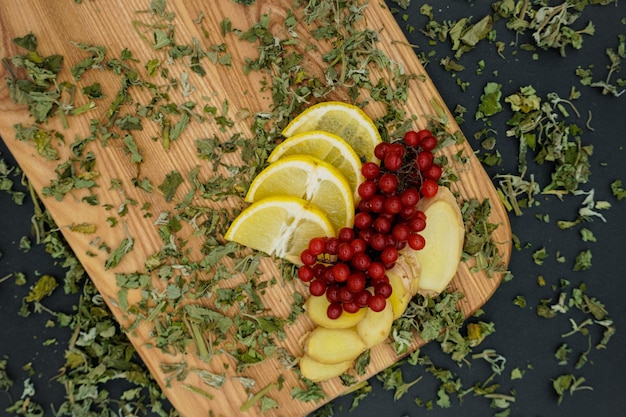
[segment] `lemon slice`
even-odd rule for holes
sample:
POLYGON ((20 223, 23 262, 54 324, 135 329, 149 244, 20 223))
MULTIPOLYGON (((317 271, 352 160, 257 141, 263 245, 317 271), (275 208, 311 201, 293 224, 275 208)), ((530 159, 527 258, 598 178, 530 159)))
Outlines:
POLYGON ((354 218, 354 200, 352 191, 346 179, 337 168, 317 158, 307 155, 292 155, 280 159, 266 168, 258 174, 252 182, 245 198, 246 202, 252 202, 276 195, 287 195, 301 198, 312 203, 323 211, 327 216, 336 231, 343 227, 352 227, 354 218))
POLYGON ((234 241, 243 245, 287 260, 297 265, 301 265, 300 254, 306 248, 313 237, 325 236, 330 237, 335 236, 334 228, 324 213, 312 204, 300 198, 287 196, 274 196, 255 202, 241 212, 235 219, 224 236, 226 240, 234 241))
POLYGON ((281 133, 287 138, 306 131, 322 130, 339 136, 352 146, 363 162, 374 161, 374 147, 382 141, 379 133, 371 118, 367 116, 365 112, 356 106, 341 102, 331 101, 317 104, 306 109, 292 120, 281 133))
POLYGON ((350 145, 340 137, 331 133, 320 131, 311 131, 297 134, 288 138, 277 146, 268 157, 268 162, 272 163, 283 157, 291 155, 300 154, 309 155, 327 162, 338 169, 346 178, 352 189, 355 197, 357 196, 357 189, 363 178, 361 171, 361 162, 359 157, 350 145))

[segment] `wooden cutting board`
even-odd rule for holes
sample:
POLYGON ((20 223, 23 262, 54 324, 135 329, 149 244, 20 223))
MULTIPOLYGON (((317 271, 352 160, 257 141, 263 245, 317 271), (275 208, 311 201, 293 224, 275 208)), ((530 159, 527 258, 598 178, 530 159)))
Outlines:
MULTIPOLYGON (((200 165, 199 178, 211 178, 211 165, 198 158, 193 139, 217 137, 225 141, 236 131, 249 135, 252 119, 246 115, 269 111, 272 102, 270 90, 261 88, 268 78, 258 73, 244 74, 242 69, 247 57, 256 57, 256 43, 239 41, 235 33, 221 34, 221 24, 229 19, 234 29, 247 30, 264 15, 270 16, 270 29, 280 37, 284 37, 292 0, 258 0, 251 6, 243 6, 231 1, 173 1, 166 3, 170 20, 159 19, 149 12, 150 1, 84 1, 79 5, 71 1, 23 0, 0 2, 0 56, 6 58, 25 53, 11 41, 32 32, 39 40, 38 52, 44 56, 59 54, 64 57, 64 69, 58 77, 84 87, 98 81, 107 97, 96 103, 96 108, 79 116, 68 117, 69 126, 64 127, 58 117, 42 125, 43 129, 63 133, 64 141, 53 138, 52 143, 59 153, 59 159, 50 161, 40 156, 32 142, 16 140, 15 125, 31 126, 33 122, 24 106, 13 103, 5 82, 0 84, 0 134, 39 194, 57 178, 55 168, 69 157, 69 143, 89 135, 89 120, 104 116, 119 87, 120 77, 102 69, 89 70, 78 83, 69 73, 69 68, 89 55, 76 46, 77 42, 106 47, 107 58, 119 57, 125 48, 131 51, 142 76, 156 83, 164 83, 166 79, 146 76, 143 64, 160 55, 165 68, 164 52, 152 48, 150 36, 155 30, 173 28, 180 43, 197 40, 205 47, 225 43, 233 65, 205 64, 207 75, 201 78, 184 66, 172 63, 170 76, 179 80, 185 71, 193 91, 181 87, 170 92, 172 102, 196 101, 216 108, 219 115, 228 102, 227 116, 235 124, 225 128, 215 123, 190 123, 182 136, 165 152, 158 125, 154 123, 132 133, 142 155, 141 176, 156 185, 161 184, 166 174, 176 170, 186 179, 169 202, 156 188, 149 194, 129 183, 139 173, 120 140, 113 140, 105 146, 96 140, 86 146, 96 156, 98 202, 94 205, 83 200, 91 194, 86 190, 75 190, 61 199, 43 196, 44 203, 114 314, 123 325, 129 325, 129 316, 119 305, 115 273, 142 271, 147 258, 163 245, 155 220, 161 212, 174 212, 191 187, 186 173, 200 165), (129 235, 134 241, 133 249, 115 268, 105 269, 105 261, 110 256, 103 248, 115 249, 129 235), (75 225, 96 225, 96 232, 88 233, 75 225), (120 221, 113 227, 111 217, 120 221)), ((169 355, 152 346, 151 323, 146 320, 128 334, 140 355, 175 407, 186 417, 214 416, 261 415, 258 405, 242 411, 240 407, 254 393, 268 387, 266 394, 280 405, 262 414, 269 416, 294 416, 307 414, 324 403, 293 400, 290 393, 294 387, 303 386, 296 374, 273 359, 247 368, 242 374, 257 381, 249 391, 235 377, 235 364, 226 354, 208 365, 200 360, 191 346, 184 358, 189 366, 226 375, 226 381, 221 389, 208 388, 193 372, 185 380, 166 383, 167 377, 160 365, 182 360, 182 355, 169 355), (213 400, 197 393, 194 387, 209 393, 213 400), (272 384, 283 378, 282 390, 272 384)), ((414 129, 425 127, 427 115, 437 114, 432 103, 444 103, 391 14, 380 1, 372 1, 365 12, 367 25, 381 33, 380 49, 411 73, 423 78, 413 81, 405 111, 418 116, 414 129)), ((469 160, 458 173, 461 180, 453 187, 465 198, 491 199, 492 207, 491 223, 500 224, 493 236, 506 265, 510 256, 511 234, 507 215, 489 178, 466 143, 444 149, 445 154, 452 155, 462 150, 469 160)), ((489 279, 484 272, 471 273, 469 264, 462 264, 452 284, 466 295, 460 306, 467 316, 483 305, 499 285, 502 277, 497 274, 489 279)), ((296 28, 305 55, 304 66, 309 73, 321 76, 323 69, 319 57, 330 45, 312 40, 306 23, 299 23, 296 28), (317 44, 319 52, 306 47, 306 43, 317 44)), ((275 285, 263 296, 275 315, 287 315, 290 309, 292 286, 275 285)), ((286 330, 287 339, 279 344, 296 357, 300 352, 299 340, 313 325, 303 316, 286 330)), ((388 345, 381 345, 372 350, 372 362, 362 379, 370 377, 399 359, 388 345)), ((196 255, 206 238, 188 229, 186 237, 191 258, 196 255)), ((347 389, 336 379, 321 384, 329 401, 347 389)), ((275 264, 265 260, 262 266, 268 278, 281 276, 275 264)), ((374 103, 364 108, 372 118, 381 116, 384 110, 380 104, 374 103)), ((214 208, 227 203, 196 199, 194 203, 214 208)), ((0 66, 1 79, 16 76, 8 65, 0 66)), ((348 101, 346 94, 338 90, 326 99, 348 101)), ((151 98, 148 91, 136 91, 137 102, 151 98)), ((453 131, 459 130, 448 109, 443 106, 453 131)), ((153 277, 152 284, 156 290, 164 289, 164 283, 153 277)), ((76 105, 86 104, 84 96, 77 94, 76 105)), ((374 73, 373 77, 390 77, 387 73, 374 73)), ((417 337, 412 350, 423 345, 417 337)))

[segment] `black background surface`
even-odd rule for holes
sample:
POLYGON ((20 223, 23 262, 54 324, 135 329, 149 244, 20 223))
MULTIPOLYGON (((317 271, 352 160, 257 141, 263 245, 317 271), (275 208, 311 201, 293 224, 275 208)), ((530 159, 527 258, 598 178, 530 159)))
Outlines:
MULTIPOLYGON (((446 72, 438 61, 452 53, 449 41, 431 46, 419 29, 427 20, 418 13, 421 2, 413 1, 409 9, 397 13, 398 21, 418 53, 429 54, 428 72, 449 107, 462 106, 468 109, 461 127, 475 150, 481 146, 472 136, 486 125, 474 117, 485 83, 492 81, 502 84, 503 97, 516 92, 522 86, 533 85, 541 98, 551 91, 566 99, 574 85, 582 96, 574 102, 582 117, 575 122, 584 129, 581 142, 594 145, 590 182, 581 186, 586 192, 594 188, 596 201, 609 201, 613 208, 603 211, 606 222, 598 218, 583 225, 594 232, 597 242, 582 242, 578 227, 561 231, 556 225, 556 220, 574 220, 583 196, 567 196, 561 201, 553 196, 538 196, 539 206, 525 211, 521 217, 511 216, 512 231, 520 238, 522 250, 514 250, 510 265, 514 279, 502 284, 485 306, 481 320, 493 322, 497 331, 475 349, 476 354, 486 348, 494 349, 506 358, 506 370, 494 380, 501 384, 500 392, 514 392, 516 400, 511 406, 511 416, 562 416, 577 417, 622 415, 626 402, 623 390, 626 385, 626 302, 626 279, 621 263, 625 257, 624 238, 626 234, 625 201, 617 201, 608 185, 617 178, 626 182, 626 169, 623 162, 626 125, 626 95, 615 97, 601 94, 601 90, 581 85, 574 69, 594 65, 595 78, 605 78, 608 61, 604 50, 617 47, 619 34, 626 34, 626 4, 587 7, 575 27, 581 29, 591 20, 596 26, 595 36, 585 36, 582 50, 567 48, 565 58, 554 50, 522 51, 519 45, 532 42, 528 34, 517 38, 501 22, 496 22, 497 40, 505 43, 504 57, 499 56, 493 43, 484 41, 460 59, 466 69, 456 74, 446 72), (582 319, 573 312, 548 319, 538 317, 535 310, 541 299, 558 297, 551 287, 562 279, 571 281, 570 288, 586 282, 589 294, 604 303, 618 330, 605 351, 594 349, 600 335, 594 333, 589 363, 577 371, 573 366, 579 354, 588 348, 587 338, 578 334, 563 340, 561 335, 571 330, 569 318, 582 319), (566 395, 560 405, 552 388, 552 379, 570 373, 584 377, 591 389, 566 395), (585 271, 573 271, 574 257, 585 248, 593 251, 592 267, 585 271), (553 353, 564 341, 574 350, 567 365, 558 365, 553 353), (546 247, 549 256, 540 267, 532 260, 532 252, 546 247), (509 374, 515 367, 525 371, 522 379, 512 381, 509 374), (516 296, 524 296, 528 305, 522 308, 512 304, 516 296), (481 76, 475 70, 482 59, 486 64, 481 76), (549 284, 542 288, 536 283, 540 274, 549 284), (590 111, 593 131, 584 128, 590 111), (457 79, 469 84, 464 92, 458 85, 457 79), (565 262, 557 262, 556 253, 564 255, 565 262), (537 219, 549 214, 549 222, 537 219)), ((27 372, 21 368, 30 362, 36 373, 31 377, 37 388, 37 401, 45 406, 50 417, 49 404, 59 403, 65 389, 52 379, 64 362, 63 353, 70 335, 69 330, 44 326, 51 317, 44 313, 22 318, 16 313, 31 284, 42 274, 63 275, 63 271, 39 245, 26 252, 19 248, 20 238, 31 233, 32 202, 28 199, 24 206, 15 205, 7 193, 0 193, 0 278, 15 272, 25 272, 28 285, 16 286, 11 278, 0 284, 0 358, 8 358, 8 371, 15 383, 9 394, 0 393, 0 415, 4 415, 11 398, 19 399, 27 372), (57 339, 51 346, 43 346, 44 340, 57 339)), ((349 410, 352 399, 350 395, 335 401, 335 416, 487 416, 495 413, 488 400, 468 393, 461 402, 453 396, 451 408, 427 410, 416 404, 415 397, 435 401, 438 382, 422 368, 404 363, 401 367, 405 382, 424 377, 397 401, 374 377, 370 382, 374 389, 353 412, 349 410)), ((453 370, 466 388, 485 380, 491 373, 488 364, 476 359, 459 367, 434 343, 421 350, 440 367, 453 370)), ((505 111, 491 119, 491 126, 497 133, 497 148, 503 155, 503 165, 487 169, 490 175, 517 172, 517 140, 505 137, 506 123, 510 114, 505 111)), ((490 2, 458 1, 431 1, 436 21, 472 17, 476 22, 490 11, 490 2)), ((70 312, 77 298, 58 291, 45 302, 50 309, 70 312)), ((551 168, 530 166, 538 183, 545 185, 551 168)), ((2 158, 14 165, 12 158, 2 142, 0 149, 2 158)), ((624 69, 613 78, 626 77, 624 69)))

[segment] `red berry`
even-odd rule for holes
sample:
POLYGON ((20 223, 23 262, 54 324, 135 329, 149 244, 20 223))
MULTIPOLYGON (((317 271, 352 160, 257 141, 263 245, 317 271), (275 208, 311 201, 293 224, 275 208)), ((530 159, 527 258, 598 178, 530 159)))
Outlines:
POLYGON ((334 284, 336 281, 333 273, 332 266, 328 265, 324 270, 324 272, 322 276, 322 279, 328 284, 334 284))
POLYGON ((382 283, 389 283, 389 279, 387 275, 383 275, 383 277, 379 279, 375 280, 374 285, 382 283))
POLYGON ((338 302, 332 302, 327 308, 327 314, 328 318, 333 319, 333 320, 338 319, 341 315, 343 311, 342 303, 338 302))
POLYGON ((335 238, 336 237, 332 237, 325 240, 325 252, 329 254, 330 255, 336 255, 338 250, 339 242, 340 244, 339 239, 335 238))
POLYGON ((336 285, 331 285, 327 287, 326 292, 326 297, 328 301, 332 303, 340 301, 339 294, 339 287, 336 285))
POLYGON ((326 266, 324 264, 320 263, 316 263, 316 264, 312 266, 312 268, 314 275, 315 278, 322 278, 324 271, 326 268, 326 266))
POLYGON ((437 145, 437 139, 433 136, 425 136, 420 142, 420 146, 426 151, 432 151, 437 145))
POLYGON ((332 268, 332 273, 335 281, 338 282, 345 282, 348 278, 350 275, 350 268, 347 264, 343 263, 336 263, 332 268))
POLYGON ((395 225, 392 230, 392 236, 395 240, 400 242, 405 241, 407 240, 411 232, 410 227, 405 223, 401 223, 395 225))
POLYGON ((339 288, 339 300, 343 302, 344 303, 348 303, 352 302, 354 298, 354 294, 349 290, 347 286, 343 286, 339 288))
POLYGON ((313 280, 314 276, 314 272, 311 266, 306 265, 302 265, 298 270, 298 277, 304 282, 309 282, 313 280))
POLYGON ((359 228, 357 229, 363 230, 367 229, 371 227, 373 223, 373 219, 372 215, 366 212, 360 212, 355 215, 354 220, 354 227, 359 228))
POLYGON ((425 197, 427 198, 431 198, 435 196, 437 194, 438 190, 438 186, 437 182, 431 179, 425 179, 420 190, 421 194, 425 197))
POLYGON ((349 242, 353 240, 355 236, 355 233, 353 229, 349 227, 344 227, 339 230, 337 238, 342 242, 349 242))
POLYGON ((358 272, 351 275, 350 276, 347 281, 347 287, 351 292, 355 294, 359 292, 365 288, 366 284, 366 278, 365 274, 361 272, 358 272))
POLYGON ((403 207, 402 199, 398 196, 390 196, 385 200, 384 207, 386 213, 389 214, 394 215, 400 213, 403 207))
POLYGON ((396 154, 402 158, 404 156, 405 152, 405 148, 402 144, 398 142, 394 142, 394 143, 389 144, 387 150, 387 155, 392 154, 396 154))
POLYGON ((415 214, 417 210, 415 206, 411 206, 413 207, 403 207, 402 211, 399 214, 402 219, 408 219, 412 218, 415 214))
POLYGON ((365 289, 356 294, 354 300, 359 306, 363 307, 367 306, 372 295, 371 294, 368 290, 365 289))
POLYGON ((409 131, 405 133, 404 137, 404 141, 407 146, 415 148, 419 145, 419 141, 420 139, 418 133, 414 131, 409 131))
POLYGON ((385 142, 384 142, 377 144, 374 150, 374 153, 375 157, 381 160, 384 159, 385 155, 386 155, 389 144, 385 142))
POLYGON ((309 291, 311 295, 316 296, 321 296, 325 293, 327 288, 326 283, 319 279, 317 279, 312 281, 311 282, 309 286, 309 291))
POLYGON ((380 233, 389 233, 391 229, 392 225, 391 221, 389 218, 385 217, 381 215, 375 219, 372 226, 374 230, 380 233))
POLYGON ((420 216, 418 215, 414 215, 407 223, 411 231, 415 232, 419 232, 423 230, 426 226, 426 220, 420 216))
POLYGON ((361 198, 367 200, 371 199, 375 194, 377 190, 377 187, 375 183, 371 180, 366 180, 359 185, 358 189, 358 193, 361 198))
POLYGON ((417 189, 413 188, 406 188, 400 195, 400 196, 402 203, 405 207, 413 207, 419 202, 420 198, 419 192, 417 189))
POLYGON ((354 268, 361 271, 366 271, 368 268, 371 262, 370 256, 363 252, 359 252, 361 253, 356 253, 352 259, 351 263, 354 268))
POLYGON ((321 237, 317 237, 310 240, 308 248, 310 252, 313 256, 318 256, 322 254, 324 252, 325 248, 325 239, 321 237))
POLYGON ((349 313, 355 313, 359 311, 361 307, 357 302, 353 301, 352 302, 346 303, 343 304, 343 310, 349 313))
POLYGON ((398 179, 395 175, 390 173, 386 173, 380 177, 378 185, 382 191, 388 194, 392 193, 396 191, 398 186, 398 179))
POLYGON ((426 243, 425 238, 421 235, 417 233, 414 233, 409 236, 408 243, 412 250, 420 250, 424 248, 426 243))
POLYGON ((385 275, 386 270, 382 262, 377 261, 373 261, 368 268, 367 272, 370 277, 374 280, 382 279, 385 275))
POLYGON ((383 282, 381 283, 376 285, 375 288, 375 295, 382 295, 385 299, 390 297, 388 296, 390 296, 392 292, 392 288, 390 284, 388 283, 383 282))
POLYGON ((364 252, 366 249, 366 243, 361 239, 357 238, 350 243, 351 246, 354 250, 355 254, 364 252))
POLYGON ((363 164, 361 168, 362 174, 366 179, 368 179, 372 180, 378 177, 380 173, 380 167, 375 163, 370 161, 363 164))
POLYGON ((372 228, 370 228, 363 230, 359 231, 359 239, 365 243, 365 248, 367 248, 367 244, 368 246, 371 239, 371 238, 375 232, 372 228))
POLYGON ((317 260, 316 256, 312 254, 310 250, 307 248, 302 251, 300 257, 301 260, 304 265, 313 265, 315 264, 317 260))
POLYGON ((372 237, 369 243, 370 245, 374 250, 381 251, 387 246, 387 240, 386 236, 380 233, 375 233, 372 237))
POLYGON ((385 309, 386 305, 386 300, 383 296, 379 294, 374 294, 376 295, 371 296, 368 302, 368 305, 370 309, 376 312, 379 312, 385 309))
POLYGON ((383 163, 384 161, 385 168, 386 168, 390 171, 396 171, 400 169, 403 161, 401 156, 397 153, 393 152, 395 153, 388 153, 385 157, 383 163))
POLYGON ((347 242, 343 242, 339 245, 338 249, 338 253, 337 255, 340 260, 345 261, 350 261, 354 255, 355 251, 351 244, 347 242))
POLYGON ((433 162, 434 158, 433 154, 429 151, 420 151, 417 156, 416 163, 417 168, 422 172, 424 172, 428 170, 431 166, 433 162))
POLYGON ((385 197, 381 195, 374 195, 376 196, 372 197, 370 201, 371 205, 371 211, 375 213, 381 213, 384 209, 384 205, 385 197))
POLYGON ((442 175, 442 168, 437 164, 433 163, 429 169, 424 172, 424 176, 428 179, 430 179, 434 181, 436 181, 440 179, 442 175))
POLYGON ((380 257, 382 262, 386 264, 391 264, 397 261, 398 257, 398 251, 396 248, 392 247, 386 247, 382 252, 380 257))
POLYGON ((422 129, 416 132, 417 139, 421 142, 422 139, 429 136, 433 136, 431 131, 427 129, 422 129))
POLYGON ((363 200, 361 199, 358 204, 357 209, 357 211, 362 212, 368 212, 372 211, 372 207, 371 200, 363 200))

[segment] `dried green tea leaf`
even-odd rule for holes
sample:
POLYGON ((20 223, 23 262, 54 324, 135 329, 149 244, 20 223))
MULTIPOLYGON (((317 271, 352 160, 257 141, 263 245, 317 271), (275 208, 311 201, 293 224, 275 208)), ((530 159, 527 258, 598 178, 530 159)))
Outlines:
POLYGON ((97 230, 97 225, 88 223, 82 223, 78 224, 72 224, 69 229, 73 232, 81 233, 86 234, 92 234, 96 232, 97 230))
POLYGON ((502 106, 500 102, 502 85, 494 82, 488 82, 484 88, 480 103, 477 111, 475 117, 476 120, 495 115, 503 110, 502 106))
POLYGON ((127 254, 133 249, 134 245, 134 239, 127 237, 122 240, 119 245, 109 256, 106 260, 104 265, 106 270, 116 267, 127 254))
POLYGON ((25 298, 25 302, 37 302, 50 295, 59 285, 55 277, 48 275, 43 275, 35 284, 31 289, 29 293, 25 298))
POLYGON ((619 200, 626 198, 626 190, 622 185, 622 181, 618 179, 618 180, 613 181, 610 185, 611 191, 614 196, 619 200))
POLYGON ((592 264, 592 254, 590 250, 584 250, 579 253, 576 257, 573 269, 575 271, 582 271, 591 268, 592 264))
POLYGON ((185 181, 181 174, 177 171, 172 171, 166 175, 164 181, 158 187, 164 195, 166 201, 171 201, 178 187, 185 181))

